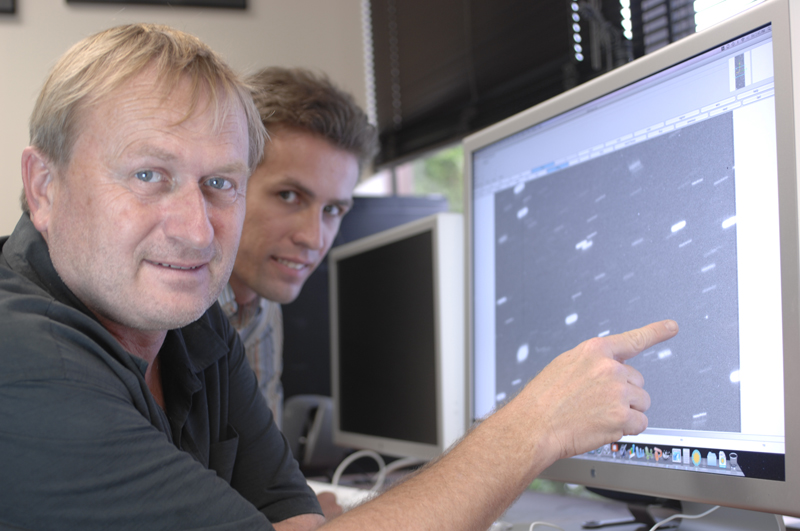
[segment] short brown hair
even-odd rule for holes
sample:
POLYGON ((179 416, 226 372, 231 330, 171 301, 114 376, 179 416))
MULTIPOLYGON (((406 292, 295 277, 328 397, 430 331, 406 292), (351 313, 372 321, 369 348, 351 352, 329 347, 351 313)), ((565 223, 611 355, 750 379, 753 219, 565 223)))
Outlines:
POLYGON ((337 147, 353 154, 358 158, 360 167, 370 162, 378 151, 377 129, 369 122, 365 113, 355 102, 354 98, 334 85, 326 75, 317 75, 306 69, 294 68, 270 67, 256 72, 247 78, 255 104, 267 129, 283 126, 302 129, 320 135, 337 147))
MULTIPOLYGON (((64 54, 53 68, 40 93, 30 119, 30 143, 58 167, 65 167, 70 161, 74 144, 78 134, 81 111, 107 96, 129 79, 149 68, 154 68, 157 81, 167 94, 182 80, 188 77, 191 82, 191 100, 187 118, 191 116, 203 94, 207 95, 214 111, 216 124, 221 124, 227 114, 240 108, 244 110, 247 119, 249 139, 249 165, 252 172, 261 160, 265 138, 265 130, 245 83, 216 53, 194 36, 164 25, 150 24, 131 24, 111 28, 80 41, 64 54)), ((28 211, 23 192, 22 211, 28 211)))

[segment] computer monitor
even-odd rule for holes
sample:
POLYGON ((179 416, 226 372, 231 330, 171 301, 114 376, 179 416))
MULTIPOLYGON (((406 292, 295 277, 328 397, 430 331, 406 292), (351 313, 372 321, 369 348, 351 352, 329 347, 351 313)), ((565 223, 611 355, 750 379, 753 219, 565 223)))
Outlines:
POLYGON ((647 431, 580 456, 555 463, 543 476, 607 489, 791 515, 800 514, 800 407, 800 352, 798 308, 797 92, 800 87, 800 43, 800 6, 793 0, 773 0, 756 6, 736 17, 633 62, 465 139, 467 197, 469 422, 482 417, 509 398, 558 354, 589 338, 617 333, 665 318, 675 319, 682 329, 676 338, 644 352, 628 363, 642 372, 652 400, 647 431))
MULTIPOLYGON (((284 364, 281 380, 287 400, 291 396, 312 394, 331 396, 329 291, 329 271, 326 257, 306 281, 300 295, 290 304, 282 305, 284 338, 283 343, 283 358, 284 364)), ((440 212, 448 212, 448 201, 444 196, 421 196, 354 197, 352 207, 342 221, 339 232, 335 237, 332 248, 378 232, 440 212)))
POLYGON ((370 449, 385 455, 429 459, 435 458, 463 434, 465 410, 464 321, 464 253, 463 218, 460 214, 440 213, 337 247, 329 253, 330 289, 332 394, 334 402, 333 440, 337 444, 353 448, 370 449))

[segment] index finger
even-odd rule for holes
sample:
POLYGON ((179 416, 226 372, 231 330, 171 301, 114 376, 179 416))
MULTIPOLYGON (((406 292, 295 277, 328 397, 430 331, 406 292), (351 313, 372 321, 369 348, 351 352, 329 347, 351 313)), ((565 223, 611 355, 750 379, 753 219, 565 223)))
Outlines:
POLYGON ((646 349, 656 344, 674 337, 678 331, 678 324, 673 320, 665 320, 660 322, 652 323, 640 328, 611 336, 606 337, 610 343, 608 347, 611 355, 617 360, 621 362, 631 358, 646 349))

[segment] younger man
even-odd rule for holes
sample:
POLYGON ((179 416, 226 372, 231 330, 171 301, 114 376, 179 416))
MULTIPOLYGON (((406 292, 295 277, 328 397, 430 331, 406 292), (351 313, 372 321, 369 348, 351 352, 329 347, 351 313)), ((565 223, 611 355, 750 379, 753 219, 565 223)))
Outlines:
POLYGON ((246 213, 242 236, 231 279, 220 297, 222 308, 242 337, 248 359, 259 380, 259 384, 279 427, 282 419, 283 392, 280 380, 282 367, 282 332, 280 304, 287 304, 296 299, 305 281, 325 257, 337 233, 342 219, 352 204, 352 194, 362 168, 377 150, 377 132, 350 95, 337 88, 327 79, 302 69, 267 68, 247 78, 254 100, 270 138, 265 145, 264 158, 248 182, 246 213))

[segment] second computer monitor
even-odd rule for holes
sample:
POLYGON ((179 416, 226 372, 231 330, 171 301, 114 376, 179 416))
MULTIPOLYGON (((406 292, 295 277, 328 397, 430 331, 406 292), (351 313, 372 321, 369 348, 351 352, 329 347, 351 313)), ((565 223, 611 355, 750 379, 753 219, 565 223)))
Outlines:
POLYGON ((331 296, 332 384, 334 403, 334 442, 344 446, 374 450, 382 454, 432 459, 463 434, 464 403, 463 294, 463 219, 459 214, 437 214, 333 249, 329 255, 331 296))

